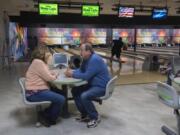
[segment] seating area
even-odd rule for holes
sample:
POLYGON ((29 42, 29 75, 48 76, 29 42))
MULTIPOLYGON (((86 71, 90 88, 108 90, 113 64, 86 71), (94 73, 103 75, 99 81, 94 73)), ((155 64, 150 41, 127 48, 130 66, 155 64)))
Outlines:
MULTIPOLYGON (((93 100, 103 106, 100 106, 95 103, 96 106, 101 118, 101 123, 95 129, 99 131, 91 133, 96 134, 104 134, 104 131, 107 131, 107 135, 111 134, 106 129, 112 128, 115 135, 120 133, 125 134, 135 134, 129 130, 136 131, 135 135, 144 134, 148 132, 153 132, 150 130, 154 130, 153 133, 163 135, 159 127, 164 123, 173 127, 173 131, 166 127, 167 126, 162 126, 162 131, 169 135, 175 135, 176 130, 177 126, 175 126, 176 120, 173 121, 171 112, 172 112, 173 105, 167 108, 163 104, 159 103, 157 96, 159 93, 159 97, 165 97, 165 99, 172 99, 168 96, 162 93, 164 92, 157 92, 159 89, 167 87, 167 89, 171 87, 166 84, 162 83, 158 83, 158 85, 155 83, 148 84, 128 85, 119 85, 119 82, 117 81, 124 77, 117 74, 114 74, 114 76, 108 83, 106 87, 106 92, 104 96, 93 100), (154 108, 162 108, 159 110, 154 111, 154 108), (144 102, 148 103, 147 106, 144 106, 144 102), (142 124, 150 122, 149 125, 142 124), (147 119, 146 115, 150 116, 147 119), (131 118, 133 120, 131 123, 131 118), (162 118, 165 117, 165 120, 162 118), (159 119, 156 118, 159 117, 159 119)), ((19 101, 19 98, 16 102, 20 103, 21 108, 21 112, 12 107, 13 118, 18 114, 27 117, 25 122, 30 130, 36 127, 42 127, 40 129, 44 128, 39 122, 38 112, 45 106, 51 102, 30 102, 26 100, 25 95, 24 86, 24 82, 25 78, 20 78, 24 74, 23 70, 18 72, 14 71, 18 69, 16 68, 11 72, 16 72, 19 81, 21 92, 23 94, 15 95, 18 97, 23 98, 23 102, 19 101), (32 110, 36 107, 36 112, 32 110), (14 115, 14 111, 16 111, 14 115), (23 105, 24 102, 24 108, 23 105)), ((37 132, 40 134, 55 133, 52 131, 60 128, 62 133, 63 134, 82 134, 88 132, 88 130, 81 127, 80 123, 75 123, 74 119, 78 114, 77 109, 75 105, 73 99, 68 102, 68 111, 69 115, 66 119, 64 116, 59 118, 58 121, 59 121, 57 125, 52 127, 47 133, 39 130, 37 132), (70 131, 64 127, 68 124, 72 128, 70 131), (73 131, 76 130, 76 132, 73 131)), ((60 68, 60 69, 68 67, 69 64, 75 69, 79 67, 78 65, 83 61, 79 55, 74 55, 72 56, 65 53, 59 52, 51 48, 52 54, 52 62, 53 68, 60 68), (77 64, 76 62, 77 58, 79 63, 77 64)), ((179 115, 177 108, 174 111, 178 119, 179 115)), ((14 121, 21 123, 23 118, 18 119, 20 120, 14 121)), ((153 61, 157 63, 157 59, 152 57, 153 61)), ((23 65, 22 68, 25 70, 27 65, 23 65)), ((27 132, 25 128, 22 132, 27 132)), ((10 135, 14 133, 9 131, 10 135)), ((6 76, 9 74, 5 72, 6 76)), ((172 87, 171 90, 176 89, 172 87)), ((19 132, 20 128, 16 131, 19 132)), ((11 81, 14 81, 13 77, 11 81)), ((170 101, 171 104, 174 101, 170 101)), ((22 126, 20 123, 20 127, 22 126)))
POLYGON ((162 128, 161 128, 163 132, 167 135, 179 135, 180 133, 180 115, 179 113, 180 105, 179 101, 180 97, 177 90, 174 87, 170 86, 167 84, 160 82, 158 82, 157 89, 157 91, 160 101, 164 104, 168 106, 173 109, 175 116, 176 114, 177 122, 177 133, 176 133, 167 127, 166 126, 162 126, 162 128))
POLYGON ((22 65, 16 65, 17 67, 10 72, 14 72, 10 75, 8 71, 0 71, 1 75, 5 78, 0 77, 0 82, 1 90, 3 94, 0 95, 0 103, 1 107, 0 116, 1 121, 0 128, 0 134, 5 135, 14 135, 23 134, 32 135, 32 131, 36 135, 41 134, 45 135, 54 134, 54 135, 65 134, 74 135, 90 133, 89 134, 97 135, 101 134, 108 135, 112 134, 117 135, 122 134, 127 135, 125 134, 141 135, 148 134, 163 135, 160 129, 161 125, 168 125, 175 130, 177 129, 175 116, 173 116, 172 109, 160 103, 157 97, 156 90, 156 84, 116 85, 112 96, 107 100, 103 102, 102 106, 95 103, 98 111, 101 115, 101 123, 94 129, 88 129, 84 123, 80 123, 76 122, 74 118, 79 114, 75 106, 73 101, 69 101, 69 110, 71 114, 71 117, 67 119, 60 117, 58 124, 49 128, 44 127, 38 128, 34 127, 37 120, 35 108, 27 105, 22 102, 22 95, 20 92, 21 88, 17 79, 24 74, 19 68, 25 68, 29 65, 24 64, 22 65), (11 85, 4 80, 7 79, 11 82, 11 85))
POLYGON ((167 84, 162 82, 158 82, 157 85, 157 91, 160 101, 164 104, 173 109, 175 116, 176 114, 177 124, 177 133, 171 129, 165 126, 162 126, 162 131, 167 135, 179 135, 180 133, 180 116, 179 112, 180 106, 180 95, 179 91, 180 85, 179 81, 180 73, 179 75, 180 69, 180 57, 178 56, 175 57, 175 56, 170 59, 171 60, 170 63, 169 68, 171 68, 167 71, 168 73, 168 77, 167 84))

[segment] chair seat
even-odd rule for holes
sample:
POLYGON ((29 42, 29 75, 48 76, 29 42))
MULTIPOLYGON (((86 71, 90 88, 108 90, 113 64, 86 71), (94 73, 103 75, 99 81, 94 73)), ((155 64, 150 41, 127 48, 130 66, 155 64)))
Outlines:
POLYGON ((27 100, 23 102, 28 105, 36 105, 49 104, 52 102, 48 101, 41 101, 35 102, 31 102, 27 100))
POLYGON ((111 96, 107 97, 109 96, 103 96, 98 98, 101 100, 105 100, 109 98, 111 96))
POLYGON ((97 102, 101 105, 102 104, 102 100, 100 98, 96 98, 92 100, 96 102, 97 102))

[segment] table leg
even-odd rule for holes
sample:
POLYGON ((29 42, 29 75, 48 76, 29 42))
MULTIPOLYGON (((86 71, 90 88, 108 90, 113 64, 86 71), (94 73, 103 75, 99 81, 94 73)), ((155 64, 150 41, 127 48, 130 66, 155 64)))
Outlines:
POLYGON ((66 98, 64 106, 63 105, 62 116, 64 118, 69 118, 70 116, 70 114, 68 110, 68 90, 67 85, 62 85, 62 89, 64 93, 65 98, 66 98))

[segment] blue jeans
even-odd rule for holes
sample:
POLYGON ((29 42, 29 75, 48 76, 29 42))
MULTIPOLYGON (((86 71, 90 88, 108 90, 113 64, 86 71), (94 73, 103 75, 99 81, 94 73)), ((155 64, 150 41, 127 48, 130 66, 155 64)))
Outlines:
POLYGON ((72 94, 75 101, 75 103, 82 116, 87 116, 87 114, 90 118, 91 119, 97 119, 98 117, 98 113, 92 101, 94 101, 92 100, 98 97, 104 96, 105 92, 105 88, 95 87, 90 87, 86 85, 85 86, 75 87, 72 89, 72 94))
POLYGON ((31 101, 32 102, 47 101, 51 101, 51 104, 49 108, 45 110, 47 111, 46 112, 49 118, 50 119, 55 121, 58 117, 60 114, 62 108, 64 104, 65 100, 64 96, 61 95, 49 90, 43 90, 41 91, 40 91, 30 96, 27 96, 27 100, 31 101))

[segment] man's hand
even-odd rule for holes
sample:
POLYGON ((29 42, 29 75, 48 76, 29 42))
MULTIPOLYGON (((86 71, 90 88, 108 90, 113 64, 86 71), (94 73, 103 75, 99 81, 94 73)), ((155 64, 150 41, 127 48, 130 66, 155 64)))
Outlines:
POLYGON ((64 74, 68 77, 72 77, 73 72, 71 72, 73 71, 69 68, 68 67, 64 74))

